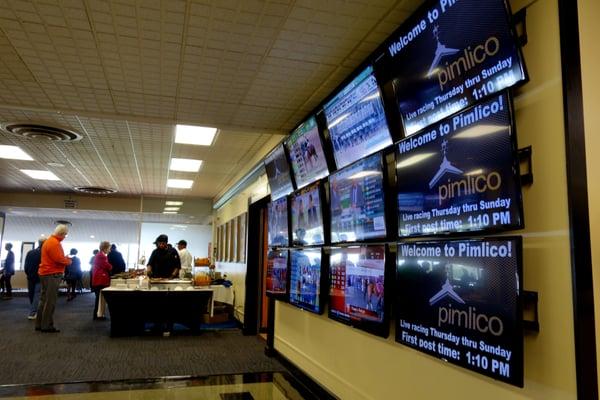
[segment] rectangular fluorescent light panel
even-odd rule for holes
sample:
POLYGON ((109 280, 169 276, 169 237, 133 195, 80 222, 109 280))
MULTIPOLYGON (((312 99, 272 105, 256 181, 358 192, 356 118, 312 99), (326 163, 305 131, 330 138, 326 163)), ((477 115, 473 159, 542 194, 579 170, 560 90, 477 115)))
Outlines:
POLYGON ((49 171, 45 170, 28 170, 22 169, 20 171, 34 179, 41 180, 45 180, 58 181, 61 179, 56 176, 56 175, 49 171))
POLYGON ((198 172, 202 164, 202 160, 188 159, 176 158, 172 158, 170 165, 170 170, 176 171, 191 172, 198 172))
POLYGON ((21 160, 25 160, 30 161, 34 159, 23 151, 20 147, 16 146, 8 145, 0 145, 0 158, 6 159, 21 160))
POLYGON ((217 128, 176 124, 175 143, 208 146, 212 145, 215 136, 217 132, 217 128))
POLYGON ((163 211, 163 214, 177 214, 177 212, 175 211, 163 211))
POLYGON ((179 211, 180 207, 166 207, 165 206, 164 211, 179 211))
POLYGON ((171 188, 190 189, 192 189, 191 188, 193 184, 193 180, 177 179, 168 179, 167 182, 167 187, 171 188))
POLYGON ((165 206, 179 206, 183 205, 183 201, 166 201, 165 206))

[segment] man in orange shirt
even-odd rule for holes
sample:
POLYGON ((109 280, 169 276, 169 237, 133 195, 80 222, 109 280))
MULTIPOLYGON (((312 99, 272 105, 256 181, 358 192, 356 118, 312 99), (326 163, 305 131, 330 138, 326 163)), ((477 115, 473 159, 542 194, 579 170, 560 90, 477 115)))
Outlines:
POLYGON ((65 267, 71 264, 71 258, 65 257, 61 242, 67 235, 69 228, 65 225, 58 225, 50 238, 45 241, 42 247, 41 254, 41 261, 38 272, 41 283, 41 293, 36 320, 35 329, 42 332, 51 333, 60 332, 54 326, 53 316, 58 293, 58 289, 64 273, 65 267))

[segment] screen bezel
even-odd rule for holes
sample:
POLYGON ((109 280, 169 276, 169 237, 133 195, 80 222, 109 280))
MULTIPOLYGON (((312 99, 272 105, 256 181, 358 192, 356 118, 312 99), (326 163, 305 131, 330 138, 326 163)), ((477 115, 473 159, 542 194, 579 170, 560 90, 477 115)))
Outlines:
MULTIPOLYGON (((514 109, 513 98, 511 90, 507 89, 503 91, 496 92, 497 97, 506 93, 507 100, 507 112, 510 129, 510 144, 511 148, 513 179, 518 193, 515 199, 518 203, 519 223, 501 226, 493 226, 470 230, 448 231, 443 231, 435 233, 422 233, 407 235, 402 235, 400 231, 400 213, 398 208, 399 182, 397 171, 395 167, 396 180, 395 193, 395 205, 397 229, 396 234, 400 240, 404 239, 428 237, 448 237, 452 238, 459 235, 472 234, 481 235, 497 233, 525 228, 524 219, 523 198, 518 151, 516 125, 514 115, 514 109)), ((426 132, 428 128, 424 128, 394 144, 394 150, 397 163, 400 157, 398 149, 401 142, 413 139, 419 134, 426 132)), ((480 104, 482 102, 478 102, 470 106, 439 121, 449 119, 458 114, 463 113, 480 104)))
POLYGON ((329 263, 329 256, 323 247, 307 247, 305 248, 297 248, 289 249, 289 267, 288 272, 289 276, 288 283, 288 298, 287 302, 291 305, 299 309, 307 311, 314 314, 323 315, 326 302, 326 296, 328 296, 329 289, 328 285, 329 263), (321 254, 321 267, 319 285, 320 285, 319 294, 317 301, 319 310, 317 311, 292 300, 291 291, 292 261, 292 255, 294 252, 315 251, 319 250, 321 254))
POLYGON ((288 224, 288 228, 290 235, 290 247, 297 248, 306 248, 324 246, 330 244, 330 233, 328 221, 328 210, 323 181, 320 180, 297 190, 288 196, 288 213, 289 217, 288 224), (314 244, 308 245, 309 244, 296 243, 294 240, 293 218, 292 217, 293 212, 292 203, 296 197, 306 191, 312 191, 315 187, 319 194, 321 215, 323 230, 323 243, 314 244))
POLYGON ((265 174, 267 170, 267 159, 275 155, 275 154, 280 148, 283 153, 283 156, 288 166, 288 174, 289 180, 292 186, 292 190, 288 193, 275 197, 273 196, 271 179, 269 177, 266 173, 268 179, 269 187, 271 194, 271 201, 277 200, 280 198, 287 196, 295 190, 296 190, 296 186, 293 174, 292 168, 289 157, 286 147, 283 142, 276 146, 273 150, 266 155, 263 160, 263 164, 265 169, 265 174))
POLYGON ((351 164, 333 173, 327 178, 327 182, 329 193, 328 203, 329 224, 331 244, 355 243, 362 242, 366 243, 379 242, 390 238, 390 233, 388 221, 390 213, 387 200, 388 184, 388 178, 384 151, 396 145, 391 145, 380 151, 358 160, 351 164), (333 224, 332 217, 333 213, 331 209, 331 178, 351 168, 356 164, 363 161, 367 158, 371 157, 375 157, 375 155, 379 155, 379 162, 382 174, 382 188, 384 211, 384 222, 386 226, 386 234, 380 237, 366 238, 362 239, 358 238, 354 241, 344 240, 333 241, 333 235, 332 228, 333 224))
POLYGON ((267 263, 270 252, 275 252, 286 253, 287 257, 286 262, 286 289, 285 293, 269 291, 265 281, 265 290, 266 296, 278 300, 286 301, 289 297, 290 289, 290 271, 291 267, 290 252, 288 248, 270 248, 267 253, 267 263))
POLYGON ((416 240, 396 243, 397 249, 401 245, 406 243, 417 244, 465 241, 484 241, 513 240, 516 245, 516 271, 518 278, 518 293, 516 301, 514 314, 515 318, 515 328, 516 334, 512 341, 513 349, 513 355, 516 355, 520 362, 515 364, 516 371, 513 381, 503 380, 487 371, 479 371, 466 367, 459 363, 452 362, 451 359, 444 359, 407 345, 400 341, 399 335, 401 330, 399 326, 400 320, 398 313, 399 305, 398 290, 399 286, 398 281, 397 267, 400 256, 400 251, 397 251, 394 270, 394 281, 395 287, 394 294, 395 324, 395 342, 438 360, 452 363, 457 366, 468 370, 474 373, 490 377, 501 382, 520 387, 524 387, 524 339, 523 316, 523 243, 522 236, 514 235, 507 236, 497 236, 475 237, 444 239, 416 240))
MULTIPOLYGON (((290 172, 293 178, 293 181, 297 191, 312 184, 328 177, 332 170, 330 161, 329 161, 325 144, 323 139, 322 128, 321 128, 316 114, 311 114, 289 132, 288 136, 284 141, 285 152, 290 166, 290 172), (310 179, 313 179, 305 182, 301 185, 296 174, 290 153, 291 153, 290 144, 290 138, 296 131, 311 119, 314 119, 318 137, 326 164, 326 171, 325 175, 310 179)), ((302 137, 306 134, 304 133, 301 137, 302 137)))
POLYGON ((320 108, 320 113, 323 113, 324 129, 331 144, 331 150, 336 168, 336 172, 347 167, 358 161, 378 152, 380 152, 394 144, 395 140, 390 124, 390 122, 384 100, 383 89, 380 84, 373 64, 369 63, 353 74, 329 96, 322 104, 320 108), (334 99, 338 96, 363 73, 369 69, 371 70, 369 75, 372 75, 375 80, 380 96, 380 100, 389 137, 391 143, 376 151, 373 151, 356 158, 352 161, 343 166, 340 166, 337 157, 337 153, 334 148, 332 138, 326 111, 325 110, 328 105, 332 103, 334 99))
POLYGON ((274 200, 270 201, 267 206, 267 246, 271 248, 285 248, 290 247, 291 240, 290 233, 290 224, 291 220, 290 215, 290 209, 289 194, 288 196, 284 196, 274 200), (269 210, 272 204, 283 199, 284 197, 286 200, 286 207, 287 229, 287 244, 284 245, 280 244, 273 243, 270 241, 269 222, 270 215, 269 210))
MULTIPOLYGON (((383 67, 377 63, 383 59, 391 39, 396 37, 402 32, 412 26, 426 15, 426 11, 437 4, 439 0, 427 0, 420 6, 381 44, 376 52, 378 54, 373 63, 376 74, 382 78, 382 82, 379 86, 382 92, 382 101, 386 104, 390 104, 390 110, 393 114, 389 121, 400 123, 401 139, 411 137, 421 131, 415 132, 409 135, 406 134, 405 122, 396 97, 396 91, 393 86, 393 81, 398 75, 393 69, 383 67)), ((519 62, 523 70, 524 79, 511 86, 484 96, 473 102, 470 106, 457 112, 462 112, 469 108, 489 99, 490 97, 503 91, 513 88, 517 88, 529 82, 530 78, 523 54, 522 47, 519 41, 514 24, 511 19, 512 15, 512 10, 507 0, 497 0, 502 2, 504 6, 506 23, 511 37, 516 48, 519 58, 519 62)), ((437 123, 457 113, 453 113, 423 128, 424 129, 437 123)))
POLYGON ((328 318, 346 325, 369 333, 380 337, 387 338, 390 330, 391 294, 394 293, 395 281, 395 269, 396 257, 393 256, 387 243, 379 243, 359 244, 332 246, 329 251, 328 285, 328 318), (332 312, 331 303, 331 256, 335 250, 340 249, 371 247, 376 246, 384 246, 384 252, 384 312, 382 322, 374 322, 362 319, 358 320, 354 320, 337 315, 332 312))

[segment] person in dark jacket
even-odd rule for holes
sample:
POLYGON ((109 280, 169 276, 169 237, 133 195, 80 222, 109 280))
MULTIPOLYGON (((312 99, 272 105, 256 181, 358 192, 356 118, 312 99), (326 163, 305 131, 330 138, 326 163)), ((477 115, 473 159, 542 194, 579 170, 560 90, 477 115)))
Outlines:
POLYGON ((106 241, 102 241, 99 246, 99 250, 94 259, 94 264, 92 270, 92 289, 95 294, 95 303, 93 315, 93 320, 102 320, 106 318, 97 316, 100 296, 100 291, 110 285, 110 273, 112 269, 112 265, 108 261, 107 255, 110 251, 110 242, 106 241))
POLYGON ((126 271, 126 264, 122 255, 118 250, 117 252, 117 246, 112 243, 110 251, 107 256, 109 262, 112 266, 111 276, 126 271))
POLYGON ((168 235, 162 234, 157 237, 155 243, 157 248, 151 254, 147 267, 147 275, 152 278, 169 278, 171 279, 178 278, 181 265, 178 253, 174 248, 168 246, 168 235))
POLYGON ((64 278, 68 285, 68 290, 67 301, 73 300, 76 296, 76 288, 82 277, 81 264, 80 259, 76 256, 78 252, 74 247, 70 251, 69 258, 71 258, 71 264, 65 270, 65 276, 64 278))
POLYGON ((4 290, 4 294, 3 299, 8 300, 12 299, 12 290, 11 279, 14 274, 14 265, 15 259, 14 254, 12 251, 13 243, 6 243, 5 248, 8 251, 5 261, 4 267, 2 271, 2 276, 0 279, 0 285, 4 290))
POLYGON ((38 247, 28 252, 26 256, 24 268, 28 283, 28 293, 30 305, 30 311, 27 319, 33 320, 36 319, 37 311, 39 303, 41 285, 40 287, 40 279, 38 273, 39 266, 41 261, 41 248, 46 238, 40 238, 38 241, 38 247))

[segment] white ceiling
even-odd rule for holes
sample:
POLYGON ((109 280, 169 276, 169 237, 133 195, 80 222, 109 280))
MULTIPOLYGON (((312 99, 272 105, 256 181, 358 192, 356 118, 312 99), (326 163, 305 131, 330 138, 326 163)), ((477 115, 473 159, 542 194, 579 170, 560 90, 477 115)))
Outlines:
POLYGON ((35 161, 0 160, 0 190, 70 191, 75 186, 100 186, 113 188, 126 195, 151 195, 213 198, 232 184, 235 176, 253 166, 250 160, 265 153, 343 80, 412 13, 422 0, 319 1, 315 0, 216 0, 212 1, 180 0, 109 1, 93 0, 0 0, 0 124, 10 122, 40 122, 58 125, 81 132, 83 140, 73 143, 38 141, 0 133, 0 144, 20 145, 35 161), (174 123, 200 124, 218 127, 221 131, 212 147, 173 144, 174 123), (168 172, 170 157, 203 159, 204 163, 199 173, 168 172), (58 182, 35 181, 19 172, 21 168, 50 170, 62 179, 58 182), (166 189, 166 178, 194 179, 193 190, 166 189), (47 163, 61 163, 64 167, 51 166, 47 163))

